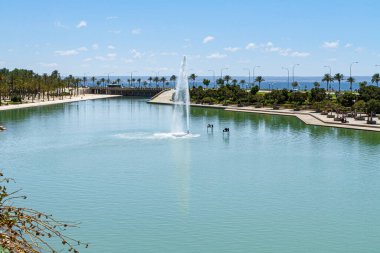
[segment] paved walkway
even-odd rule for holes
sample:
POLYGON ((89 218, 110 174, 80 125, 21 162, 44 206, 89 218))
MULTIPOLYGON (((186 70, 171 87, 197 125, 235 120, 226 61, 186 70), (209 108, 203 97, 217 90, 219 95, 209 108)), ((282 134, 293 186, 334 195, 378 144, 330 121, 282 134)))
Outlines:
POLYGON ((67 103, 81 101, 89 100, 107 98, 114 97, 118 97, 121 95, 109 95, 89 94, 84 94, 86 95, 82 95, 70 98, 69 97, 65 97, 64 99, 55 98, 55 101, 51 100, 49 101, 45 100, 44 102, 37 102, 31 103, 33 102, 20 104, 4 105, 0 106, 0 111, 16 109, 28 108, 33 107, 49 105, 67 103))
MULTIPOLYGON (((347 118, 350 123, 343 123, 335 121, 333 118, 327 118, 327 116, 319 114, 309 110, 304 110, 296 112, 291 109, 286 109, 274 110, 271 108, 254 108, 253 106, 243 107, 232 106, 212 105, 195 104, 191 104, 191 106, 196 107, 212 108, 223 109, 227 111, 233 111, 251 113, 267 114, 276 115, 292 116, 296 117, 301 120, 306 124, 319 126, 352 129, 371 131, 375 131, 380 132, 380 121, 377 120, 378 125, 370 125, 366 124, 366 121, 359 121, 352 118, 347 118)), ((169 90, 163 92, 148 102, 150 103, 159 104, 163 104, 172 105, 173 103, 171 100, 174 90, 169 90)))

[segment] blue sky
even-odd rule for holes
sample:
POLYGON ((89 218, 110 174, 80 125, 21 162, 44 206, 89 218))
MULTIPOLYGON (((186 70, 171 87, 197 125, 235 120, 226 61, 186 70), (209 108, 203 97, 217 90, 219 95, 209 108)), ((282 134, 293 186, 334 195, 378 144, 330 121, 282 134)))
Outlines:
POLYGON ((132 71, 138 71, 133 75, 154 75, 158 70, 161 75, 177 74, 182 56, 188 55, 190 72, 195 72, 199 75, 210 75, 209 69, 220 73, 220 68, 229 68, 223 72, 233 75, 248 75, 247 67, 251 69, 256 65, 260 65, 255 74, 266 76, 286 76, 286 71, 282 67, 289 67, 297 63, 301 65, 296 68, 296 76, 318 76, 329 71, 324 65, 331 65, 333 73, 340 72, 348 76, 350 63, 356 61, 360 62, 353 67, 353 75, 371 75, 380 70, 375 64, 380 64, 380 13, 380 1, 302 0, 243 0, 237 1, 223 0, 193 1, 157 0, 124 1, 118 0, 75 0, 58 1, 38 0, 32 1, 24 0, 0 1, 0 39, 0 67, 32 69, 40 73, 47 72, 57 69, 63 74, 88 75, 127 75, 132 71))

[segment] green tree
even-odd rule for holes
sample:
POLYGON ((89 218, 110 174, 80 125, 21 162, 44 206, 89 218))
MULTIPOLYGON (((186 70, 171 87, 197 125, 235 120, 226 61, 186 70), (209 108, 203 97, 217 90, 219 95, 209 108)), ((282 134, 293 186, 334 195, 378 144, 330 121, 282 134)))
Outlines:
POLYGON ((173 82, 173 86, 174 86, 177 79, 177 76, 176 75, 172 75, 170 78, 170 81, 173 82))
POLYGON ((347 80, 348 83, 349 81, 350 85, 350 90, 352 93, 353 89, 353 84, 355 81, 356 80, 352 77, 348 77, 347 80))
POLYGON ((258 76, 255 78, 255 82, 258 82, 259 91, 261 88, 261 83, 265 81, 265 80, 262 76, 258 76))
POLYGON ((377 87, 379 87, 380 75, 379 73, 376 73, 372 76, 371 81, 372 83, 376 83, 377 87))
POLYGON ((208 79, 203 79, 203 81, 202 81, 204 85, 208 88, 209 84, 210 84, 210 80, 208 79))
POLYGON ((198 76, 197 75, 193 73, 193 74, 190 75, 189 78, 192 82, 193 88, 195 85, 196 79, 198 76))
POLYGON ((225 77, 224 75, 224 80, 227 84, 228 86, 230 79, 231 81, 232 77, 228 75, 226 75, 225 77))
POLYGON ((344 75, 340 73, 336 73, 334 76, 334 80, 338 81, 338 86, 339 84, 338 88, 338 92, 342 91, 341 90, 341 82, 344 78, 344 75))
POLYGON ((326 82, 326 90, 329 91, 329 86, 330 88, 329 84, 334 81, 333 77, 329 74, 325 74, 322 79, 322 82, 326 82))

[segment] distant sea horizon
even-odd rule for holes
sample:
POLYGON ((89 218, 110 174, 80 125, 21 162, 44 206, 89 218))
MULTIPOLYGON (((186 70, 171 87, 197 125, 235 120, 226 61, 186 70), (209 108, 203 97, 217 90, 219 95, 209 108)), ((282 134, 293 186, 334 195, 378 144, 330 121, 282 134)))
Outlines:
MULTIPOLYGON (((285 88, 292 89, 291 84, 293 80, 292 76, 289 77, 289 84, 287 76, 262 76, 266 80, 261 83, 261 89, 283 89, 285 88)), ((314 82, 319 82, 321 88, 327 88, 326 83, 321 81, 323 76, 295 76, 293 81, 297 81, 299 84, 298 90, 309 90, 314 87, 314 82)), ((203 79, 209 79, 211 82, 209 86, 211 88, 215 88, 214 77, 215 76, 206 76, 198 76, 195 82, 189 80, 189 86, 192 87, 193 85, 197 87, 200 86, 204 87, 203 82, 202 84, 203 79)), ((355 79, 355 83, 353 83, 353 90, 359 89, 359 83, 367 80, 367 85, 376 85, 376 83, 371 84, 371 76, 353 76, 355 79)), ((131 85, 127 81, 131 78, 130 76, 109 76, 111 82, 121 79, 120 85, 127 87, 131 85)), ((245 88, 252 86, 252 77, 250 80, 251 85, 248 86, 249 78, 248 76, 230 76, 234 79, 241 80, 245 80, 245 88)), ((342 91, 350 89, 350 84, 346 80, 346 75, 343 81, 342 79, 340 86, 342 91)), ((143 86, 143 82, 147 80, 150 76, 136 76, 131 77, 134 79, 141 79, 141 83, 140 86, 143 86)), ((170 75, 161 75, 158 77, 165 77, 170 84, 164 86, 168 88, 173 88, 175 84, 169 81, 170 75)), ((331 88, 336 91, 339 89, 339 83, 335 81, 330 84, 331 88)), ((156 83, 152 81, 151 83, 148 81, 147 87, 156 87, 156 83)), ((92 86, 94 85, 90 79, 90 76, 87 76, 87 85, 92 86)), ((108 76, 96 76, 94 77, 98 80, 102 78, 108 79, 108 76)), ((136 80, 133 85, 134 87, 139 86, 138 82, 136 80)), ((161 87, 163 86, 162 82, 158 82, 158 86, 161 87)), ((220 78, 220 75, 216 75, 215 78, 216 79, 220 78)), ((82 76, 76 76, 80 78, 82 76)), ((255 84, 258 85, 257 81, 255 84)), ((96 86, 96 80, 95 83, 96 86)))

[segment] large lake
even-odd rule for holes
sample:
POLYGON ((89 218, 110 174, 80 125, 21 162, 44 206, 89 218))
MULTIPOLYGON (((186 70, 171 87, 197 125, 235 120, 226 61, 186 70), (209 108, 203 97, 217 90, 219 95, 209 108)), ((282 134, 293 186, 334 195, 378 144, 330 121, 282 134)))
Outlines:
POLYGON ((191 133, 198 134, 191 138, 173 139, 164 134, 170 131, 173 107, 147 104, 143 99, 116 98, 0 112, 0 122, 9 129, 0 133, 0 167, 6 175, 17 179, 12 188, 21 188, 29 198, 22 203, 45 211, 63 219, 82 222, 80 228, 70 230, 79 240, 91 242, 90 248, 80 252, 134 252, 138 253, 159 252, 171 253, 188 252, 279 252, 283 253, 312 252, 379 252, 380 245, 380 133, 308 126, 295 118, 289 117, 229 112, 213 109, 191 108, 191 133), (206 128, 207 123, 214 123, 214 131, 207 133, 206 128), (231 131, 229 137, 222 134, 223 127, 229 127, 231 131))

